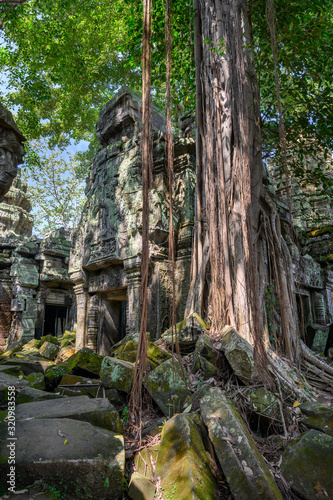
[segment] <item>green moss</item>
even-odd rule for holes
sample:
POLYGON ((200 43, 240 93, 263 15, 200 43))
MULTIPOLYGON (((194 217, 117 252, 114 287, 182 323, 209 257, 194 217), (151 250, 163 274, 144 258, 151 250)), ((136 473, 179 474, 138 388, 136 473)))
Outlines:
POLYGON ((307 235, 311 237, 315 237, 321 235, 329 233, 333 233, 333 227, 329 226, 328 227, 318 228, 320 229, 315 229, 307 233, 307 235))

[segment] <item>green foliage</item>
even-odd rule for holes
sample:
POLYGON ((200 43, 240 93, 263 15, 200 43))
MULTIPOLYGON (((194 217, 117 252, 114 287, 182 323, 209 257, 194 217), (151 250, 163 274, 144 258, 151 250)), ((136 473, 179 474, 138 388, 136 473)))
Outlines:
MULTIPOLYGON (((8 107, 17 109, 17 122, 28 139, 47 137, 50 144, 67 145, 70 138, 92 140, 90 151, 80 154, 79 162, 85 170, 98 146, 93 130, 100 109, 124 83, 140 93, 141 81, 142 29, 142 2, 128 0, 30 0, 14 9, 4 4, 0 5, 0 17, 3 21, 3 42, 0 48, 0 63, 3 70, 3 83, 8 85, 8 92, 0 96, 8 107)), ((305 183, 311 183, 333 195, 333 183, 325 175, 325 162, 333 148, 333 70, 330 62, 333 58, 333 5, 330 0, 276 1, 276 30, 282 105, 288 144, 289 163, 295 175, 305 183), (305 161, 310 155, 318 160, 317 168, 307 169, 305 161)), ((260 92, 264 158, 274 157, 275 162, 282 165, 279 137, 273 61, 270 37, 266 17, 266 0, 249 0, 249 4, 254 41, 255 62, 260 92)), ((172 81, 173 115, 175 126, 180 115, 195 108, 195 85, 192 0, 172 0, 172 81)), ((153 0, 152 64, 152 94, 154 102, 161 111, 165 110, 165 35, 164 30, 165 0, 153 0)), ((219 45, 210 49, 223 56, 224 44, 222 39, 219 45)), ((212 44, 207 38, 204 43, 212 44)))
MULTIPOLYGON (((305 0, 301 2, 285 0, 275 1, 276 17, 276 32, 278 52, 278 66, 281 98, 291 166, 297 176, 305 180, 304 157, 311 156, 317 158, 319 153, 322 165, 318 165, 318 171, 313 173, 312 180, 321 173, 323 163, 333 146, 333 108, 332 104, 333 84, 333 71, 331 61, 333 57, 333 3, 329 0, 305 0)), ((274 155, 276 161, 282 164, 278 132, 278 118, 275 89, 273 60, 269 30, 266 19, 266 0, 250 0, 250 6, 253 24, 256 71, 260 90, 264 156, 268 157, 274 155)))
POLYGON ((127 406, 123 408, 122 413, 123 422, 126 424, 128 423, 128 418, 129 418, 128 416, 129 410, 127 406))
POLYGON ((45 142, 33 141, 26 146, 27 152, 21 175, 28 185, 28 192, 34 211, 33 211, 35 222, 34 227, 36 232, 42 234, 62 226, 68 231, 77 225, 85 199, 84 192, 84 180, 88 171, 68 153, 64 153, 58 149, 48 153, 45 142), (65 154, 69 159, 63 158, 65 154))
MULTIPOLYGON (((4 43, 0 50, 0 63, 8 82, 8 92, 1 97, 9 108, 18 106, 17 123, 28 140, 47 136, 51 146, 55 144, 67 145, 70 138, 90 140, 100 108, 112 97, 119 86, 126 83, 135 91, 141 91, 142 2, 128 0, 67 0, 31 0, 13 9, 0 4, 0 18, 4 19, 4 43)), ((175 117, 189 109, 194 109, 195 93, 193 39, 192 0, 177 0, 172 5, 173 39, 173 67, 172 80, 175 117)), ((164 0, 154 0, 152 51, 152 83, 154 101, 162 110, 165 106, 165 59, 164 26, 165 7, 164 0)))
POLYGON ((8 80, 8 92, 5 97, 6 106, 18 106, 17 122, 28 139, 36 139, 47 136, 52 144, 65 144, 69 137, 81 139, 90 137, 101 106, 110 99, 119 85, 125 82, 131 84, 131 69, 124 68, 124 56, 119 51, 118 46, 126 44, 126 21, 128 8, 121 0, 52 0, 31 0, 11 10, 5 5, 0 5, 0 18, 4 19, 4 43, 0 52, 0 64, 8 80))

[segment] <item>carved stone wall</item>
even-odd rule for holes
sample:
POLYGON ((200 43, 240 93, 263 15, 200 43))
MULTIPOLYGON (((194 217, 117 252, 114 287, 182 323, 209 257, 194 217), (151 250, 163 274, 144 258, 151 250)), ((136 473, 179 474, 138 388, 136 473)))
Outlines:
MULTIPOLYGON (((72 236, 72 247, 69 271, 82 305, 78 309, 78 345, 96 345, 99 352, 106 353, 111 345, 127 332, 138 332, 140 323, 139 311, 142 211, 142 171, 140 145, 141 126, 141 107, 140 98, 124 86, 117 96, 102 109, 96 129, 102 147, 93 161, 86 189, 87 200, 78 229, 72 236)), ((153 183, 150 193, 150 250, 148 328, 153 338, 157 338, 170 324, 170 281, 168 275, 169 202, 166 169, 164 129, 165 123, 163 116, 154 113, 153 119, 154 159, 153 183)), ((192 138, 175 139, 174 157, 174 219, 176 246, 177 311, 180 319, 184 311, 184 301, 189 285, 192 232, 194 217, 195 164, 195 144, 192 138)))
MULTIPOLYGON (((333 267, 333 210, 330 205, 330 201, 323 191, 322 187, 308 182, 304 185, 295 177, 291 176, 291 200, 293 223, 298 239, 297 244, 292 236, 287 221, 287 203, 284 177, 280 178, 279 170, 271 162, 268 166, 271 181, 274 188, 276 201, 282 221, 283 227, 292 257, 295 282, 295 290, 299 312, 301 326, 304 331, 308 325, 314 325, 319 329, 320 325, 324 326, 333 322, 332 288, 333 267)), ((304 171, 318 168, 318 164, 312 158, 304 159, 304 171)), ((324 172, 328 179, 333 179, 333 172, 332 163, 327 160, 324 172)))
POLYGON ((70 248, 70 241, 63 229, 52 232, 43 241, 32 235, 33 216, 30 214, 31 206, 26 187, 18 175, 9 190, 3 197, 0 206, 0 348, 4 348, 6 344, 17 340, 28 341, 33 338, 49 333, 60 335, 64 329, 73 327, 75 316, 75 303, 72 285, 68 275, 68 267, 70 248))
POLYGON ((8 110, 0 103, 0 198, 6 194, 11 186, 14 179, 17 173, 17 166, 22 162, 22 158, 24 154, 23 142, 26 140, 19 130, 10 111, 8 110))

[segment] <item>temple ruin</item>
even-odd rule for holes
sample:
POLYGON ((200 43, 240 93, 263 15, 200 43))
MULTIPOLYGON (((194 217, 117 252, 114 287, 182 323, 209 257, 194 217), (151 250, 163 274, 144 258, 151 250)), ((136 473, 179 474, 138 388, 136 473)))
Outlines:
POLYGON ((24 138, 17 128, 10 112, 0 106, 0 152, 3 162, 0 166, 0 189, 2 194, 0 200, 0 348, 4 348, 6 344, 19 340, 25 342, 49 333, 60 336, 67 329, 74 325, 75 308, 72 284, 68 275, 68 265, 70 249, 70 241, 64 230, 60 229, 51 233, 43 240, 32 235, 33 217, 30 213, 32 207, 27 192, 27 187, 17 174, 17 165, 21 163, 24 152, 23 146, 24 138))
MULTIPOLYGON (((141 273, 142 188, 140 142, 141 120, 141 109, 140 98, 124 86, 116 97, 101 110, 96 128, 97 136, 102 147, 93 161, 86 189, 87 200, 78 229, 73 233, 69 273, 74 285, 77 303, 77 349, 85 345, 103 354, 107 354, 112 344, 118 341, 127 333, 139 332, 139 304, 141 273)), ((150 193, 150 266, 148 296, 148 330, 153 338, 158 338, 162 332, 170 326, 170 282, 168 268, 169 202, 166 167, 164 128, 166 123, 163 117, 154 111, 153 118, 154 164, 152 186, 150 193)), ((182 319, 189 287, 191 255, 192 230, 194 222, 195 160, 195 142, 191 137, 176 138, 174 148, 175 194, 173 218, 174 222, 176 251, 175 274, 177 282, 176 304, 178 317, 182 319)))
MULTIPOLYGON (((92 163, 86 186, 87 200, 77 229, 70 235, 60 228, 42 239, 32 236, 33 217, 25 183, 15 173, 22 158, 24 140, 8 110, 0 107, 0 192, 0 348, 16 340, 26 341, 50 333, 57 336, 77 325, 77 349, 87 346, 103 355, 109 354, 110 347, 127 334, 138 333, 140 324, 140 313, 142 194, 140 138, 142 126, 141 101, 137 95, 125 87, 101 110, 96 130, 101 147, 92 163)), ((300 328, 303 336, 311 346, 316 332, 327 328, 333 321, 332 291, 333 285, 333 211, 324 195, 313 185, 302 186, 293 178, 292 201, 294 224, 298 240, 291 233, 287 205, 276 168, 271 165, 264 172, 264 188, 279 212, 282 233, 291 253, 300 328), (311 330, 311 338, 306 338, 311 330)), ((148 329, 152 339, 157 339, 170 325, 171 282, 168 259, 169 201, 165 148, 165 118, 154 109, 153 117, 154 165, 150 195, 150 259, 148 297, 148 329)), ((181 131, 174 139, 174 190, 173 219, 175 231, 175 247, 176 307, 178 320, 183 319, 190 281, 192 235, 194 222, 195 164, 195 141, 193 137, 193 118, 188 114, 181 122, 181 131)), ((278 310, 270 311, 266 311, 278 320, 278 310)), ((327 175, 333 177, 332 169, 328 164, 327 175)))

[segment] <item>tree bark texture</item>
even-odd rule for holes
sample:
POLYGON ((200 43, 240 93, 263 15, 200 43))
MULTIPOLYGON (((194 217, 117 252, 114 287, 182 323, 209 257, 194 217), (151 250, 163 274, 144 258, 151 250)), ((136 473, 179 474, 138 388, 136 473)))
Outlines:
POLYGON ((259 327, 258 294, 258 281, 256 260, 255 235, 258 227, 261 178, 261 139, 259 123, 259 102, 256 78, 252 66, 250 43, 250 31, 246 1, 240 0, 198 0, 201 35, 200 81, 202 97, 202 130, 198 129, 199 140, 202 145, 202 184, 205 189, 206 213, 209 243, 212 283, 213 328, 221 328, 222 322, 235 325, 242 336, 253 344, 254 329, 259 327))
POLYGON ((152 118, 151 95, 151 47, 152 11, 152 0, 144 0, 143 5, 143 35, 142 58, 142 121, 143 125, 141 141, 142 159, 142 198, 143 202, 142 211, 142 240, 141 273, 140 305, 141 317, 139 340, 137 352, 134 377, 130 400, 130 405, 133 417, 139 425, 140 442, 141 441, 142 407, 142 383, 147 364, 147 339, 146 335, 147 329, 147 319, 148 299, 147 295, 149 266, 149 195, 150 181, 152 174, 152 153, 153 149, 152 136, 152 118))
MULTIPOLYGON (((295 344, 297 339, 297 322, 294 304, 292 276, 285 266, 290 264, 290 256, 282 237, 270 239, 271 246, 266 240, 268 234, 263 229, 263 221, 267 222, 271 233, 276 225, 276 211, 263 200, 260 117, 258 86, 254 70, 248 9, 246 0, 194 0, 197 98, 196 121, 197 143, 197 173, 198 177, 196 211, 197 221, 194 237, 194 264, 192 268, 192 285, 187 311, 201 306, 199 288, 203 288, 201 280, 204 242, 208 234, 211 281, 212 330, 219 331, 224 324, 234 325, 243 337, 253 345, 258 366, 268 377, 267 366, 268 361, 264 341, 265 313, 264 302, 267 273, 264 269, 278 239, 277 257, 273 259, 276 271, 274 275, 278 293, 282 319, 283 334, 287 343, 295 344)), ((288 345, 287 351, 289 358, 293 358, 292 346, 288 345)))

